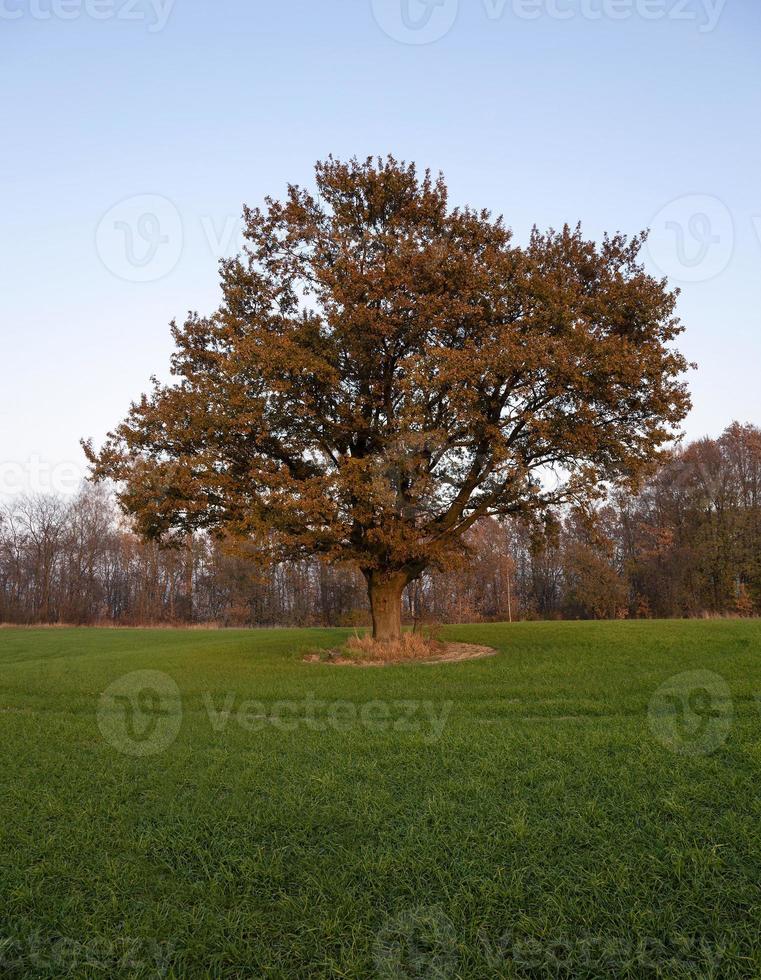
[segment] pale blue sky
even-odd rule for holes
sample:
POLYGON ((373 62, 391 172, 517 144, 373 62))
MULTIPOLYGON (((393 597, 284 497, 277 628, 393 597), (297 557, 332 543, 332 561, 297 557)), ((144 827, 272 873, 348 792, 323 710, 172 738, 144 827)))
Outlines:
POLYGON ((389 152, 445 172, 453 201, 501 211, 521 241, 532 227, 581 220, 588 234, 656 227, 649 262, 682 286, 683 350, 701 366, 691 377, 695 406, 686 428, 689 437, 718 433, 733 418, 761 423, 761 139, 758 122, 761 99, 761 6, 754 0, 441 0, 430 8, 419 0, 279 0, 267 3, 244 0, 0 0, 2 99, 0 110, 1 299, 0 460, 6 491, 25 474, 36 488, 53 481, 53 465, 68 462, 84 471, 78 437, 102 438, 155 373, 164 375, 171 346, 167 322, 193 308, 207 313, 218 303, 216 256, 235 250, 240 205, 283 193, 286 182, 308 183, 317 158, 389 152))

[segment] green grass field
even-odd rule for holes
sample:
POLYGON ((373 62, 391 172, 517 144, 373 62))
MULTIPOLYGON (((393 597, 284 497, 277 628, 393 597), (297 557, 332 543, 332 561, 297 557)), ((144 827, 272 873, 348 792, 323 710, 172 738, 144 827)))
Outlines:
POLYGON ((134 977, 761 977, 761 624, 747 621, 479 625, 448 628, 448 637, 494 645, 500 656, 473 662, 360 669, 301 663, 304 648, 335 645, 342 631, 298 630, 194 632, 84 629, 0 630, 0 976, 134 977))

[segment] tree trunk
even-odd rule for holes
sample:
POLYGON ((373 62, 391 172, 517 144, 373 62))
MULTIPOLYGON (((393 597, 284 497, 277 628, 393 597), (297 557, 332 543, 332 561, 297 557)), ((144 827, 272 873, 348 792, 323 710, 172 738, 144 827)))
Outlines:
POLYGON ((408 576, 399 572, 385 574, 374 571, 366 575, 373 622, 373 639, 379 642, 388 643, 397 642, 401 637, 401 603, 403 591, 408 582, 408 576))

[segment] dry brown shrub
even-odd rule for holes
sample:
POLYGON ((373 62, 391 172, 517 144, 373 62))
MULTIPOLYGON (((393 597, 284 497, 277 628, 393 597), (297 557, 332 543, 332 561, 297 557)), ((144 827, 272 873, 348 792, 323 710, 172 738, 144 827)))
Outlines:
POLYGON ((418 633, 405 632, 399 641, 391 643, 381 643, 374 641, 370 635, 356 635, 350 638, 345 647, 346 654, 353 659, 361 660, 389 662, 394 661, 426 659, 436 655, 442 648, 439 642, 418 633))

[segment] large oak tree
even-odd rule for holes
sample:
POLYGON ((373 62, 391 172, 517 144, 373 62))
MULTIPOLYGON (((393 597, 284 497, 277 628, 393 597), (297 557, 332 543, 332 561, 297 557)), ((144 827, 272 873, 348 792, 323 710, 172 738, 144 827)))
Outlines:
POLYGON ((487 211, 449 207, 445 182, 391 159, 318 163, 315 191, 289 185, 286 200, 244 211, 246 246, 239 257, 221 262, 222 304, 212 316, 189 315, 183 326, 172 325, 176 347, 171 366, 176 382, 143 396, 98 452, 86 443, 94 477, 119 480, 119 501, 145 535, 162 538, 206 528, 273 560, 309 554, 358 565, 367 580, 376 640, 391 641, 399 635, 402 589, 429 566, 443 566, 462 559, 464 533, 482 517, 546 510, 567 500, 588 498, 604 482, 636 481, 671 437, 690 405, 682 375, 688 364, 671 343, 682 328, 674 314, 675 293, 647 274, 637 259, 645 236, 614 235, 595 245, 577 229, 533 233, 526 247, 516 245, 508 228, 487 211))

